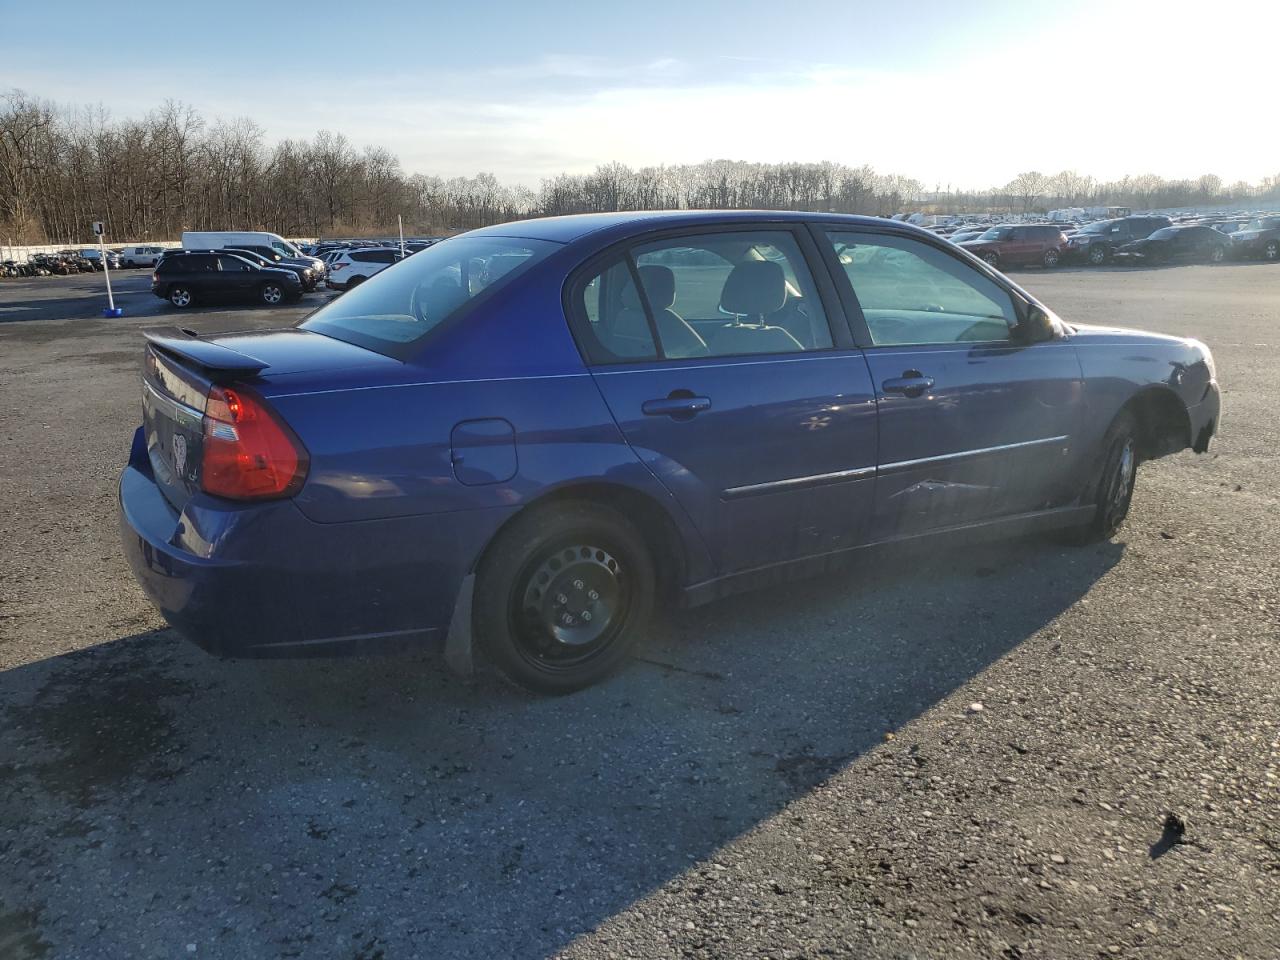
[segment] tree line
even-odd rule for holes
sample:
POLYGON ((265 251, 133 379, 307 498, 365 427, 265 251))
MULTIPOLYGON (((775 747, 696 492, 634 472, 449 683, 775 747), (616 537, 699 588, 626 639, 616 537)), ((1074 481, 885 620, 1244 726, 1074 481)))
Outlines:
POLYGON ((635 209, 755 208, 889 215, 906 210, 983 213, 1030 213, 1059 207, 1121 205, 1138 209, 1215 204, 1252 205, 1280 200, 1280 176, 1228 185, 1212 174, 1193 180, 1170 180, 1151 174, 1104 182, 1069 170, 1052 175, 1032 171, 985 191, 954 191, 909 178, 836 162, 757 163, 729 160, 635 168, 612 162, 586 174, 563 174, 543 181, 538 190, 501 182, 491 174, 449 178, 404 172, 398 158, 382 147, 358 148, 340 133, 321 131, 311 140, 287 139, 268 144, 264 130, 250 119, 208 121, 189 106, 169 100, 140 119, 113 120, 99 107, 60 108, 15 89, 0 97, 0 238, 12 243, 85 242, 91 221, 105 220, 109 236, 123 240, 174 239, 185 229, 268 229, 290 236, 357 236, 389 233, 401 214, 409 234, 441 234, 528 216, 635 209))

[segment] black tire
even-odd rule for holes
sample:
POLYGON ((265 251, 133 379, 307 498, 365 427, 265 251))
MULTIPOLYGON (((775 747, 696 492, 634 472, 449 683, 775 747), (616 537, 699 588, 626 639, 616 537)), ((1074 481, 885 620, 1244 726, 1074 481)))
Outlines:
POLYGON ((1110 258, 1110 251, 1105 245, 1095 245, 1090 248, 1088 255, 1088 261, 1091 265, 1098 266, 1106 264, 1110 258))
POLYGON ((352 289, 362 283, 366 278, 362 276, 354 276, 347 282, 346 289, 352 289))
POLYGON ((280 284, 275 282, 267 282, 262 285, 259 290, 259 298, 266 306, 275 306, 284 302, 286 295, 284 287, 280 284))
POLYGON ((180 284, 170 286, 167 292, 167 298, 174 307, 181 309, 189 308, 194 302, 194 295, 190 288, 180 284))
POLYGON ((1280 240, 1272 239, 1274 240, 1267 241, 1263 248, 1263 259, 1274 262, 1280 260, 1280 240))
POLYGON ((560 695, 580 690, 603 679, 625 660, 645 633, 655 598, 654 563, 642 537, 628 521, 611 509, 587 502, 567 502, 536 509, 515 519, 492 543, 478 567, 473 606, 473 623, 480 648, 505 680, 534 693, 560 695))
POLYGON ((1060 252, 1055 248, 1049 248, 1044 253, 1042 259, 1043 266, 1047 269, 1051 269, 1057 267, 1060 261, 1060 252))
POLYGON ((1082 502, 1094 507, 1094 514, 1088 522, 1066 532, 1066 541, 1080 545, 1108 540, 1118 532, 1128 515, 1136 482, 1137 469, 1141 462, 1137 419, 1126 409, 1116 417, 1101 441, 1082 502))

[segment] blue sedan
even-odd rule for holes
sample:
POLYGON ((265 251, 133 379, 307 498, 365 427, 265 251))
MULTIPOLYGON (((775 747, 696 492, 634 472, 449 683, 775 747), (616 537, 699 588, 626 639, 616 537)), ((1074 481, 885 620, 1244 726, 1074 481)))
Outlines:
POLYGON ((233 656, 315 656, 444 641, 450 663, 469 663, 473 644, 504 677, 531 690, 561 694, 600 680, 633 650, 659 597, 691 605, 828 567, 881 544, 1059 529, 1078 541, 1111 537, 1126 518, 1139 463, 1189 447, 1204 453, 1219 423, 1219 393, 1210 351, 1196 340, 1068 323, 1008 279, 940 237, 905 224, 870 218, 775 212, 671 212, 586 215, 502 224, 451 238, 390 267, 288 329, 201 337, 173 328, 147 331, 141 420, 120 485, 122 538, 135 575, 170 623, 210 652, 233 656))

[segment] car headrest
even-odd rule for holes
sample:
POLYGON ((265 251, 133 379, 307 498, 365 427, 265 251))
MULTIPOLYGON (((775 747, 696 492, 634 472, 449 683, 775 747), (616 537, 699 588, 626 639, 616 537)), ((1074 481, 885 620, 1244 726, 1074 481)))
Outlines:
POLYGON ((728 313, 740 316, 763 316, 776 312, 785 304, 787 293, 784 272, 778 263, 767 261, 746 261, 735 265, 725 282, 720 299, 721 309, 728 313))
MULTIPOLYGON (((663 266, 649 265, 636 268, 652 311, 659 312, 669 309, 675 302, 675 280, 673 270, 663 266)), ((640 297, 633 283, 627 282, 620 292, 620 303, 623 309, 632 310, 641 310, 640 297)))
POLYGON ((655 312, 671 308, 675 301, 675 279, 673 271, 668 267, 657 265, 638 266, 640 280, 651 307, 655 312))

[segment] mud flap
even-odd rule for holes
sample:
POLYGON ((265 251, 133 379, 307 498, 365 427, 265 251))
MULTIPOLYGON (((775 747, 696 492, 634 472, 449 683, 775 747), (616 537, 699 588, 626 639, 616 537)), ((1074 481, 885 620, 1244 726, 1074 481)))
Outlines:
POLYGON ((472 606, 475 578, 475 573, 466 576, 462 582, 456 600, 446 640, 444 654, 446 664, 452 672, 462 678, 471 679, 475 674, 473 650, 472 621, 472 606))

